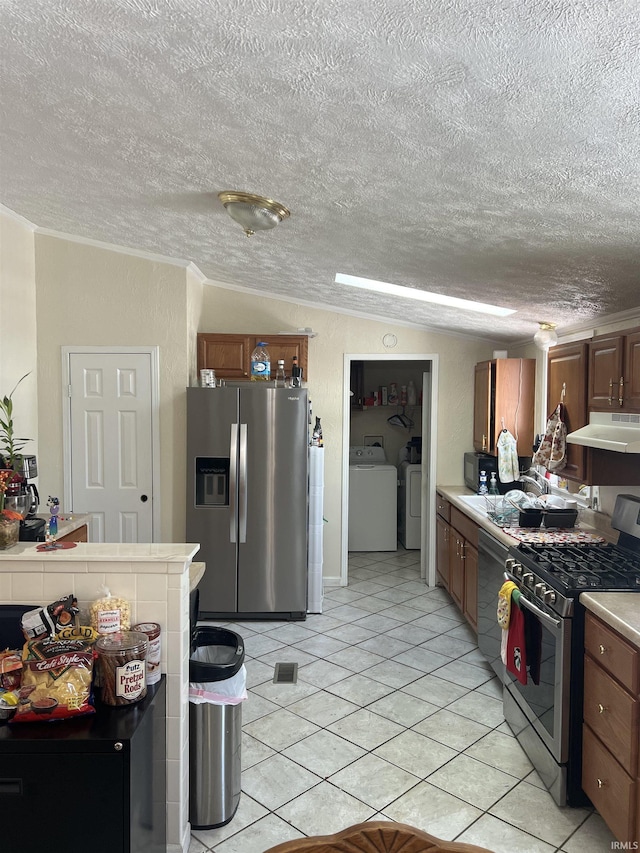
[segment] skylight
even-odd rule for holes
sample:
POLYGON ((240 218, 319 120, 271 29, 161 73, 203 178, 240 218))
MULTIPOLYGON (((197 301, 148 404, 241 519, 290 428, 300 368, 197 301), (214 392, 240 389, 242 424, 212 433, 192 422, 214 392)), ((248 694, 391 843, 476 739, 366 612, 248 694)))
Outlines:
POLYGON ((335 282, 341 284, 360 288, 394 296, 428 302, 475 312, 497 316, 507 316, 515 313, 515 309, 510 309, 479 302, 434 293, 422 290, 345 274, 337 273, 335 277, 335 282))

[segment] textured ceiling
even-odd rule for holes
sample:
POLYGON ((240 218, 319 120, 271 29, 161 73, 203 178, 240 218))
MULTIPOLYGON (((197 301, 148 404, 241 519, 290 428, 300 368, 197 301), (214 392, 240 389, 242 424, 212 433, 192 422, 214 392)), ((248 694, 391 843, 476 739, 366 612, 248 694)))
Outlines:
POLYGON ((561 328, 640 306, 640 26, 636 0, 191 0, 3 0, 0 8, 1 90, 0 202, 40 227, 192 261, 212 280, 377 316, 512 340, 533 335, 538 320, 556 321, 561 328), (375 295, 334 284, 337 271, 512 307, 518 312, 505 320, 375 295), (273 230, 247 239, 216 199, 221 189, 238 189, 273 197, 291 209, 291 217, 273 230))

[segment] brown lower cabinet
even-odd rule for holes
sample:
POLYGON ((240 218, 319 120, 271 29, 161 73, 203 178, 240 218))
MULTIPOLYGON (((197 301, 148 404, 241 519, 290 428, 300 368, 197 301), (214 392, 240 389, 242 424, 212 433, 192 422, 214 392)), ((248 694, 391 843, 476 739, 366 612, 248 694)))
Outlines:
POLYGON ((640 841, 640 766, 638 757, 640 738, 640 651, 591 613, 586 613, 585 635, 582 787, 618 841, 629 843, 640 841))
POLYGON ((477 615, 478 527, 470 518, 451 505, 439 492, 436 499, 437 512, 436 523, 437 546, 436 551, 436 572, 439 581, 447 590, 473 629, 477 632, 477 615))

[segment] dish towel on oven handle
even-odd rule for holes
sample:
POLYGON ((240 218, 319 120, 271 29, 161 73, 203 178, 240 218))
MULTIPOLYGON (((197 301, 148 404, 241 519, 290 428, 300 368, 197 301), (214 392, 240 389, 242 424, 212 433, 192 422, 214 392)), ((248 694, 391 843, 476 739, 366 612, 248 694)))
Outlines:
POLYGON ((523 684, 527 684, 527 662, 525 632, 525 618, 522 610, 518 605, 519 591, 515 590, 512 593, 512 602, 506 647, 506 668, 523 684))
POLYGON ((544 436, 532 458, 532 465, 542 465, 550 471, 558 471, 566 466, 566 443, 567 429, 564 420, 564 405, 560 402, 549 418, 546 427, 544 436))
POLYGON ((520 475, 517 451, 517 443, 515 437, 506 429, 502 429, 499 434, 496 444, 497 449, 498 469, 499 478, 502 483, 509 483, 518 480, 520 475))

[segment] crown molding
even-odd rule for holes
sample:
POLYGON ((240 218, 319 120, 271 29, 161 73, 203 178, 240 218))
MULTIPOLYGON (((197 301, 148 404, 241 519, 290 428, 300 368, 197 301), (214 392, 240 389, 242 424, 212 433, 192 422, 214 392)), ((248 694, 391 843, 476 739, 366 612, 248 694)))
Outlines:
POLYGON ((37 231, 37 226, 29 220, 2 204, 0 202, 0 213, 17 223, 23 226, 32 232, 37 231))

